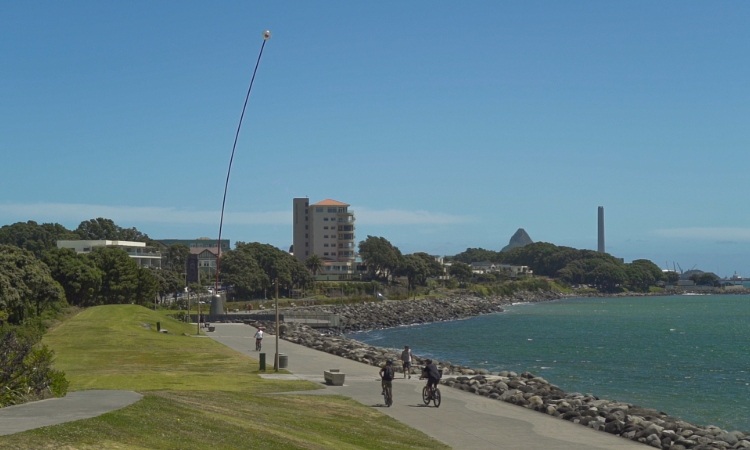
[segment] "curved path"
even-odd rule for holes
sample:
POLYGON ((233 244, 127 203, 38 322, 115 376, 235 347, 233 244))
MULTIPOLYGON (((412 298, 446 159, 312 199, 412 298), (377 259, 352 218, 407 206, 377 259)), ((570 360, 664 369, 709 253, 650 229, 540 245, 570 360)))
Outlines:
POLYGON ((95 417, 110 411, 125 407, 141 399, 142 395, 132 391, 106 390, 71 391, 65 397, 49 399, 12 406, 0 408, 0 435, 8 435, 46 426, 95 417))
MULTIPOLYGON (((592 429, 518 406, 448 387, 442 387, 442 405, 438 408, 425 406, 420 398, 423 382, 413 375, 411 379, 396 378, 393 383, 394 405, 384 408, 377 368, 279 339, 279 353, 287 355, 289 375, 274 374, 275 336, 268 335, 262 344, 267 357, 266 377, 297 378, 323 384, 324 390, 299 392, 307 394, 322 394, 347 396, 365 405, 379 407, 382 412, 454 448, 488 449, 571 450, 644 450, 646 445, 592 429), (341 369, 345 376, 345 384, 341 386, 324 386, 323 370, 341 369)), ((241 324, 216 324, 215 332, 207 334, 213 339, 254 358, 259 358, 254 348, 255 328, 241 324)))

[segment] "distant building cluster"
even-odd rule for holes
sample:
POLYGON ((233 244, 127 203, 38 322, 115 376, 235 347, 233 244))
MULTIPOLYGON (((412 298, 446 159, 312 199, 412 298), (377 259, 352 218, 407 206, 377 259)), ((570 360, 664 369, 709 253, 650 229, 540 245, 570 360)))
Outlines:
POLYGON ((481 262, 472 262, 470 265, 473 273, 477 274, 500 273, 506 274, 513 278, 515 278, 533 275, 533 271, 527 266, 494 263, 487 261, 481 262))
MULTIPOLYGON (((304 262, 315 254, 320 260, 322 269, 314 276, 318 280, 327 280, 334 281, 359 279, 365 268, 358 260, 355 227, 355 216, 349 204, 331 199, 326 199, 310 205, 309 198, 293 198, 293 241, 291 252, 299 261, 304 262)), ((185 245, 189 250, 185 279, 186 283, 200 283, 201 279, 212 278, 216 275, 218 257, 231 249, 229 239, 222 239, 220 243, 215 239, 205 238, 197 239, 162 239, 157 241, 161 246, 150 246, 142 242, 111 240, 61 240, 56 242, 59 248, 69 248, 79 253, 88 253, 99 247, 112 247, 124 250, 141 267, 162 268, 162 250, 173 245, 185 245)), ((531 276, 532 272, 529 267, 487 262, 473 262, 471 266, 473 272, 479 274, 503 272, 513 277, 531 276)), ((435 258, 448 269, 450 263, 443 264, 443 258, 435 258)), ((600 220, 604 218, 600 206, 600 220)), ((600 228, 604 228, 601 221, 600 228)))

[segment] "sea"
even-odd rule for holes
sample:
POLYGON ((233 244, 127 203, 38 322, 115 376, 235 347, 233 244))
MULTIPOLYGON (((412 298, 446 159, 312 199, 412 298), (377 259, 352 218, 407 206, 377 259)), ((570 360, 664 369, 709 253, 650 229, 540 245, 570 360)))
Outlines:
POLYGON ((396 349, 409 345, 415 355, 469 367, 486 369, 492 372, 508 370, 520 373, 526 371, 542 377, 569 393, 578 392, 652 408, 701 426, 714 425, 726 430, 750 431, 750 295, 675 295, 660 296, 589 298, 572 298, 540 303, 516 304, 506 307, 506 311, 467 319, 354 333, 346 336, 375 346, 396 349))

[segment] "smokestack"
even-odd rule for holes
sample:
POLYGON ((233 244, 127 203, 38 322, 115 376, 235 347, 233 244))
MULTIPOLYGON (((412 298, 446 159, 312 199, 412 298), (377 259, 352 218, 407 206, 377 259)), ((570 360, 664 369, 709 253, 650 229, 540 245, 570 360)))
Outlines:
POLYGON ((601 253, 605 253, 605 245, 604 222, 604 209, 601 205, 598 208, 598 246, 597 251, 601 253))

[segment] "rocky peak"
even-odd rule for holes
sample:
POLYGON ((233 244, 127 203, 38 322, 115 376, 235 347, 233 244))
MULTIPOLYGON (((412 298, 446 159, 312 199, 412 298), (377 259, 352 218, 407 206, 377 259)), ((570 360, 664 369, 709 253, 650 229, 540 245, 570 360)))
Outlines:
POLYGON ((505 252, 515 248, 522 247, 529 244, 534 242, 523 228, 519 228, 510 239, 509 244, 502 248, 500 252, 505 252))

